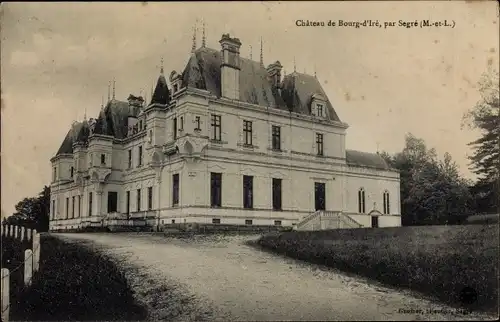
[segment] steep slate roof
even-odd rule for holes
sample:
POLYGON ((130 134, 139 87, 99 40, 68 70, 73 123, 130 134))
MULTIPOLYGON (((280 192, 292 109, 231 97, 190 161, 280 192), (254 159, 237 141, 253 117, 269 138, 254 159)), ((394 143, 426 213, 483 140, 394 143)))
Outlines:
POLYGON ((150 104, 160 104, 165 105, 169 103, 170 101, 170 93, 167 84, 167 82, 164 76, 162 71, 157 81, 157 84, 154 91, 150 104))
POLYGON ((348 165, 359 166, 369 167, 378 169, 389 170, 391 169, 385 161, 379 154, 373 153, 364 152, 352 150, 346 150, 346 161, 348 165))
MULTIPOLYGON (((240 57, 240 100, 246 102, 263 106, 271 106, 282 109, 304 114, 310 114, 310 107, 312 94, 319 93, 327 97, 320 84, 317 79, 313 76, 298 73, 294 73, 296 86, 294 91, 293 84, 291 75, 285 77, 281 94, 270 82, 266 68, 261 66, 260 62, 254 61, 246 58, 240 57), (292 98, 294 94, 296 99, 292 98)), ((200 48, 193 53, 182 75, 183 79, 183 86, 187 86, 207 90, 219 97, 221 96, 221 51, 209 48, 200 48)), ((333 120, 340 121, 329 101, 327 101, 328 117, 333 120)))
POLYGON ((327 116, 330 120, 339 121, 340 120, 332 105, 317 78, 313 76, 295 72, 284 77, 282 95, 288 106, 290 108, 295 112, 305 114, 311 114, 311 110, 312 96, 315 94, 321 94, 326 100, 327 116))
POLYGON ((77 122, 73 123, 71 127, 56 154, 56 155, 63 154, 69 154, 73 153, 72 145, 77 141, 86 141, 88 137, 89 133, 89 126, 87 120, 82 122, 77 122))
POLYGON ((128 116, 137 116, 140 111, 140 107, 129 106, 128 102, 112 99, 107 104, 103 111, 100 114, 94 129, 94 133, 113 136, 118 139, 123 139, 127 136, 128 130, 128 116))
MULTIPOLYGON (((125 138, 128 132, 128 116, 137 116, 140 111, 140 107, 131 107, 128 102, 119 101, 114 99, 108 102, 104 109, 100 112, 95 124, 94 133, 98 134, 109 135, 119 139, 125 138)), ((87 121, 75 122, 70 129, 56 154, 57 155, 68 153, 68 154, 73 153, 72 145, 76 142, 86 142, 90 134, 90 128, 87 121)))

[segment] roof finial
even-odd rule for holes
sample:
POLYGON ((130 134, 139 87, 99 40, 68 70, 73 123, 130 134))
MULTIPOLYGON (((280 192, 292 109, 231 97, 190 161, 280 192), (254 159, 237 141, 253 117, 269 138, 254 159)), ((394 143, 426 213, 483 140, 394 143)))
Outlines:
POLYGON ((252 45, 250 45, 250 60, 252 60, 252 45))
POLYGON ((202 41, 202 47, 205 48, 206 44, 205 28, 205 23, 203 20, 203 26, 202 41))
POLYGON ((116 82, 114 76, 113 78, 113 85, 112 98, 114 101, 115 97, 115 86, 116 82))
POLYGON ((316 65, 314 65, 314 77, 317 78, 316 65))
POLYGON ((164 70, 163 61, 163 57, 161 57, 161 65, 160 72, 163 76, 164 70))
POLYGON ((108 100, 109 101, 110 101, 111 89, 111 81, 109 81, 108 84, 108 98, 107 96, 108 100))
POLYGON ((261 44, 260 49, 260 62, 261 66, 264 66, 263 59, 263 43, 262 38, 261 36, 260 46, 261 44))
POLYGON ((101 108, 104 108, 104 98, 102 94, 101 99, 101 108))
POLYGON ((293 60, 294 64, 294 72, 296 72, 296 66, 295 55, 294 57, 294 62, 293 60))
POLYGON ((195 24, 193 28, 193 34, 192 45, 191 52, 194 53, 196 49, 196 21, 195 24))
POLYGON ((84 121, 88 120, 87 119, 87 115, 86 117, 87 114, 86 112, 86 108, 85 106, 84 113, 84 121))

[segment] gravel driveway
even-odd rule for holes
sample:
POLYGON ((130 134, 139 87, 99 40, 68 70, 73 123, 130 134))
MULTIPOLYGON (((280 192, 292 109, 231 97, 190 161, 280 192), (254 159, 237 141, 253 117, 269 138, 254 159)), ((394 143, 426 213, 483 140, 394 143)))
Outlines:
POLYGON ((168 238, 159 235, 127 233, 117 234, 94 233, 90 234, 55 234, 67 241, 82 243, 100 250, 111 257, 123 270, 138 300, 148 307, 151 320, 260 320, 454 320, 489 319, 485 316, 457 314, 456 310, 424 299, 412 293, 387 288, 361 278, 347 275, 331 269, 290 259, 259 250, 244 244, 246 240, 259 238, 256 236, 199 236, 189 240, 168 238), (428 309, 445 311, 441 312, 425 313, 428 309), (424 313, 415 313, 418 309, 424 313))

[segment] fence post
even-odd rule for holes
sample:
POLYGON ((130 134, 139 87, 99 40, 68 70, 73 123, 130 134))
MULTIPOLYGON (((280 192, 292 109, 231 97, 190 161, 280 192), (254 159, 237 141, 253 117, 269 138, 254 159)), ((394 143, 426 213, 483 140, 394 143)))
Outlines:
POLYGON ((33 260, 32 255, 33 257, 33 252, 30 248, 25 250, 24 263, 24 282, 25 286, 30 286, 32 281, 33 271, 33 260))
POLYGON ((12 225, 8 225, 8 237, 12 237, 12 225))
POLYGON ((14 226, 14 238, 17 239, 18 237, 18 232, 19 228, 16 224, 16 226, 14 226))
POLYGON ((32 240, 32 231, 29 227, 27 230, 27 240, 30 241, 32 240))
POLYGON ((9 319, 10 297, 10 290, 9 292, 10 284, 10 277, 9 270, 5 268, 2 268, 1 271, 1 320, 7 322, 9 319))
POLYGON ((25 227, 23 226, 22 225, 21 230, 20 237, 21 241, 24 241, 25 235, 25 227))
POLYGON ((4 225, 1 225, 1 235, 3 238, 4 232, 4 225))
POLYGON ((39 268, 40 250, 40 235, 41 234, 37 233, 36 229, 33 229, 33 271, 36 272, 37 272, 39 268))

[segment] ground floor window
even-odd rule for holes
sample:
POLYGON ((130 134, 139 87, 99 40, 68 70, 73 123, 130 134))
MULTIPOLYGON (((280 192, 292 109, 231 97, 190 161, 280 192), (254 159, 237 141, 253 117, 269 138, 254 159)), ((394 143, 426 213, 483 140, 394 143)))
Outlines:
POLYGON ((213 218, 212 221, 213 224, 220 224, 221 222, 219 218, 213 218))
POLYGON ((245 225, 252 225, 253 223, 253 221, 251 220, 245 220, 245 225))
POLYGON ((117 212, 117 199, 118 193, 116 192, 109 191, 108 194, 108 203, 107 207, 108 209, 108 213, 117 212))
POLYGON ((222 187, 222 174, 220 173, 213 173, 212 171, 211 176, 211 207, 221 207, 222 202, 221 197, 222 187))
POLYGON ((275 220, 274 223, 274 225, 279 226, 283 225, 282 224, 282 221, 280 220, 275 220))

